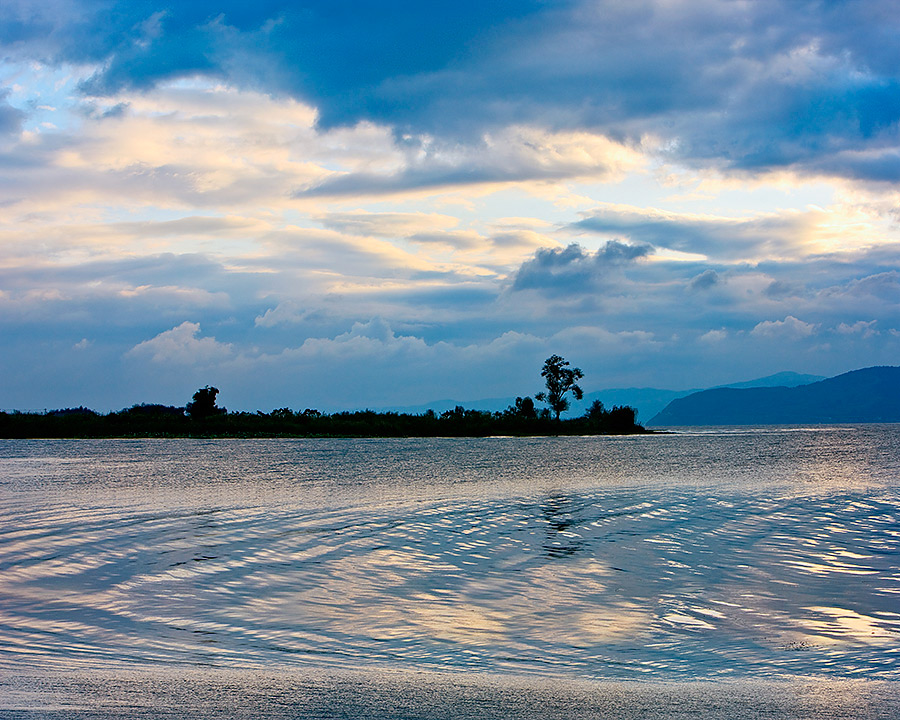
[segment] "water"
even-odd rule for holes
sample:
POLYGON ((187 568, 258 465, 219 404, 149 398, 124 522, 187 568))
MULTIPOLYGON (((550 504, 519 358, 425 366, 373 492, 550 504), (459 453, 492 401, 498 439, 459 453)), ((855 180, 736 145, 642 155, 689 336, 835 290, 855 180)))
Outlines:
POLYGON ((900 425, 697 431, 621 438, 528 438, 392 440, 213 440, 0 441, 0 717, 658 717, 900 717, 900 425))

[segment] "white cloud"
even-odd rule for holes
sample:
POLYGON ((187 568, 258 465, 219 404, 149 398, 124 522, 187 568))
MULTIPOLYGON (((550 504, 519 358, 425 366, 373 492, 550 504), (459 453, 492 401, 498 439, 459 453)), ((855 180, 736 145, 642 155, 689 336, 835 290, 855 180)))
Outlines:
POLYGON ((179 325, 133 347, 126 355, 135 358, 149 358, 153 363, 191 366, 209 364, 230 358, 235 354, 231 344, 217 342, 214 338, 198 338, 197 335, 200 331, 200 324, 186 321, 179 325))
POLYGON ((724 341, 728 336, 728 332, 724 329, 715 329, 707 332, 700 336, 699 341, 708 344, 714 344, 724 341))
POLYGON ((797 339, 809 337, 817 331, 818 325, 805 322, 793 316, 789 315, 780 321, 764 321, 757 324, 751 331, 751 335, 759 337, 772 338, 797 339))
POLYGON ((316 179, 298 187, 295 197, 372 197, 408 194, 431 195, 472 187, 495 191, 507 186, 532 186, 543 182, 583 179, 605 182, 620 180, 629 172, 641 170, 647 161, 641 150, 611 139, 603 134, 586 131, 551 131, 538 126, 520 126, 514 125, 485 134, 478 140, 468 144, 436 142, 428 136, 409 137, 407 146, 396 148, 393 154, 399 163, 384 163, 381 168, 373 169, 371 164, 343 168, 322 179, 316 179))
POLYGON ((267 309, 265 313, 256 317, 254 321, 255 325, 261 327, 272 327, 283 324, 297 324, 302 322, 308 317, 308 310, 303 309, 298 302, 290 301, 286 301, 276 305, 276 307, 267 309))
POLYGON ((848 335, 858 335, 864 338, 869 338, 880 334, 874 327, 877 321, 876 320, 866 321, 860 320, 852 324, 841 323, 836 329, 839 334, 848 335))
POLYGON ((606 355, 632 351, 636 349, 641 349, 647 351, 660 348, 663 344, 658 341, 653 333, 641 330, 610 331, 602 327, 592 326, 577 326, 567 328, 554 334, 550 340, 551 344, 558 343, 570 348, 569 352, 577 352, 606 355))

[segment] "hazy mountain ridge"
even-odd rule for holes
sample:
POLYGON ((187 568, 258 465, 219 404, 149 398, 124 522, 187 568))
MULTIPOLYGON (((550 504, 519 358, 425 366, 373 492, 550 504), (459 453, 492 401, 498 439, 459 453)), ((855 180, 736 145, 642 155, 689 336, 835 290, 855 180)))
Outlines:
MULTIPOLYGON (((735 388, 739 389, 744 388, 769 387, 794 387, 806 385, 828 379, 826 376, 799 373, 786 371, 753 380, 716 386, 716 388, 735 388)), ((699 389, 692 392, 697 392, 702 391, 699 389)))
POLYGON ((878 366, 853 371, 813 383, 794 387, 713 388, 675 399, 646 424, 657 426, 696 425, 735 425, 820 423, 900 422, 900 367, 878 366))
MULTIPOLYGON (((628 387, 630 388, 608 388, 590 392, 586 392, 582 401, 573 401, 566 417, 573 417, 583 414, 594 400, 600 400, 608 408, 618 405, 635 407, 638 412, 638 420, 646 422, 648 418, 654 418, 674 400, 702 391, 703 388, 680 390, 628 387)), ((500 411, 515 403, 515 396, 462 401, 453 399, 442 399, 419 405, 375 408, 379 411, 392 411, 419 414, 431 409, 438 413, 450 410, 459 405, 469 409, 488 411, 500 411)), ((785 371, 752 380, 717 386, 738 388, 779 386, 792 387, 826 379, 822 376, 785 371)))

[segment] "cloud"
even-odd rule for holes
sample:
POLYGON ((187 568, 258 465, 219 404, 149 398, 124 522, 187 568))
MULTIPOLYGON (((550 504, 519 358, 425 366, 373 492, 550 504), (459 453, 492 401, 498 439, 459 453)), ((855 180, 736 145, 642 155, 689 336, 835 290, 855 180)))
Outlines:
POLYGON ((251 399, 257 383, 276 399, 281 381, 302 399, 339 388, 345 403, 419 391, 514 385, 505 374, 526 377, 550 352, 591 350, 587 361, 624 383, 705 382, 716 372, 756 376, 808 363, 808 371, 840 370, 869 361, 897 362, 896 319, 900 290, 896 188, 884 184, 897 176, 900 54, 893 39, 900 23, 892 3, 733 2, 724 0, 582 0, 433 4, 290 2, 159 3, 155 0, 10 0, 1 4, 0 127, 0 323, 5 344, 0 373, 14 387, 50 387, 49 378, 64 378, 73 394, 92 376, 99 397, 118 364, 135 372, 120 387, 167 387, 183 403, 213 366, 251 399), (184 370, 170 378, 168 356, 184 370), (776 335, 808 342, 770 342, 776 335))
POLYGON ((751 331, 751 335, 759 337, 772 338, 799 339, 808 337, 816 333, 818 326, 814 324, 804 322, 791 315, 787 315, 782 321, 764 321, 757 324, 751 331))
POLYGON ((779 280, 773 280, 763 291, 766 296, 773 299, 781 299, 797 293, 797 289, 789 283, 779 280))
MULTIPOLYGON (((198 2, 163 5, 151 1, 95 3, 88 0, 34 4, 20 1, 5 3, 0 15, 0 40, 13 58, 96 67, 84 91, 106 96, 198 75, 296 98, 319 109, 320 127, 352 126, 363 121, 389 126, 402 134, 473 140, 509 125, 532 125, 564 130, 588 130, 634 141, 656 135, 669 155, 688 162, 754 170, 788 167, 877 180, 896 176, 888 158, 895 152, 900 58, 893 47, 900 23, 890 0, 824 4, 811 0, 736 3, 725 0, 638 0, 625 4, 611 0, 569 0, 560 3, 502 0, 490 3, 412 4, 396 0, 346 11, 324 0, 313 0, 300 7, 287 0, 198 2), (884 159, 866 163, 852 155, 865 150, 883 154, 884 159)), ((437 178, 434 169, 404 182, 448 182, 459 174, 437 178)), ((353 181, 335 182, 329 191, 352 192, 353 181)))
POLYGON ((713 344, 720 343, 728 337, 728 332, 722 328, 717 330, 710 330, 699 337, 699 341, 708 344, 713 344))
POLYGON ((822 292, 823 296, 849 296, 872 299, 895 306, 900 303, 900 272, 893 270, 879 273, 852 280, 845 285, 831 287, 822 292))
POLYGON ((232 216, 219 217, 211 216, 188 216, 173 220, 161 221, 123 222, 94 226, 87 231, 95 235, 99 233, 115 233, 143 239, 154 238, 175 237, 182 241, 185 237, 200 236, 216 237, 253 234, 258 234, 270 230, 270 226, 256 218, 232 216))
POLYGON ((302 308, 299 303, 292 301, 285 301, 272 308, 267 309, 264 314, 256 317, 254 321, 256 326, 268 328, 284 324, 298 324, 303 322, 310 316, 310 311, 302 308))
POLYGON ((614 332, 602 327, 594 326, 574 326, 562 330, 554 334, 550 339, 550 343, 557 344, 571 349, 566 351, 572 353, 577 352, 583 355, 600 353, 604 355, 625 354, 637 351, 652 351, 662 346, 653 333, 642 330, 629 330, 614 332))
POLYGON ((7 99, 9 95, 9 90, 0 89, 0 138, 4 135, 16 133, 20 131, 26 113, 8 104, 7 99))
POLYGON ((713 269, 708 269, 691 279, 688 287, 692 290, 697 291, 707 290, 720 283, 720 277, 713 269))
POLYGON ((583 219, 571 225, 571 229, 627 239, 633 242, 727 261, 788 258, 807 252, 816 239, 816 223, 822 220, 822 213, 816 211, 786 213, 764 217, 734 219, 730 218, 689 215, 624 207, 605 206, 584 214, 583 219))
MULTIPOLYGON (((30 127, 13 139, 0 157, 0 190, 17 199, 22 210, 43 210, 47 205, 126 202, 136 208, 163 206, 190 208, 190 214, 202 215, 201 209, 218 209, 230 215, 241 215, 240 208, 275 208, 289 204, 290 186, 312 182, 329 172, 316 162, 321 138, 313 128, 315 112, 300 103, 225 86, 194 83, 188 86, 164 86, 140 95, 116 96, 100 107, 128 107, 112 117, 74 117, 78 108, 60 108, 54 116, 61 128, 30 127)), ((346 132, 341 140, 366 153, 369 139, 364 131, 361 136, 346 132)), ((39 84, 39 72, 22 79, 39 84)), ((353 159, 352 147, 343 151, 353 159)))
POLYGON ((385 237, 391 238, 417 236, 443 232, 457 225, 459 220, 455 217, 433 213, 404 213, 394 212, 372 213, 358 211, 347 213, 330 213, 318 219, 325 227, 345 233, 385 237))
POLYGON ((489 241, 480 233, 473 231, 459 231, 451 232, 436 231, 432 232, 418 232, 408 238, 413 242, 425 245, 442 246, 455 250, 470 250, 485 246, 489 241))
POLYGON ((331 213, 319 217, 318 221, 327 228, 343 233, 391 239, 405 239, 417 244, 459 251, 481 250, 485 252, 519 250, 529 250, 555 242, 546 235, 524 227, 516 227, 501 223, 488 235, 471 230, 453 230, 460 223, 457 217, 436 213, 410 213, 388 212, 371 213, 362 211, 331 213))
POLYGON ((135 358, 148 358, 154 363, 174 366, 183 365, 193 366, 210 364, 231 357, 234 351, 230 344, 217 342, 214 337, 198 338, 197 335, 200 331, 200 324, 186 321, 179 325, 133 347, 125 356, 135 358))
POLYGON ((860 320, 851 324, 841 323, 836 329, 837 333, 845 335, 858 335, 865 339, 873 337, 880 333, 874 327, 877 322, 876 320, 866 321, 860 320))
POLYGON ((648 245, 630 245, 610 240, 593 254, 574 243, 562 249, 550 248, 539 249, 531 260, 524 262, 515 274, 512 286, 514 291, 535 289, 553 293, 584 293, 598 290, 611 272, 649 254, 653 249, 648 245))
POLYGON ((276 353, 244 354, 219 367, 220 376, 226 378, 251 374, 259 380, 253 393, 262 397, 281 398, 280 402, 300 406, 339 409, 420 403, 443 397, 482 397, 493 394, 515 394, 517 385, 533 385, 535 372, 546 353, 546 339, 523 333, 506 332, 476 343, 441 341, 429 342, 419 335, 397 331, 383 317, 353 323, 349 330, 330 336, 307 337, 301 344, 276 353), (511 357, 528 358, 522 368, 511 368, 505 361, 511 357))
POLYGON ((376 196, 415 191, 445 191, 454 187, 486 186, 579 178, 609 182, 645 164, 641 151, 597 133, 581 131, 550 131, 534 126, 511 126, 466 141, 437 139, 427 135, 407 136, 399 140, 396 146, 398 165, 389 165, 376 173, 364 167, 357 170, 335 172, 302 185, 293 195, 297 198, 320 198, 367 195, 376 196))

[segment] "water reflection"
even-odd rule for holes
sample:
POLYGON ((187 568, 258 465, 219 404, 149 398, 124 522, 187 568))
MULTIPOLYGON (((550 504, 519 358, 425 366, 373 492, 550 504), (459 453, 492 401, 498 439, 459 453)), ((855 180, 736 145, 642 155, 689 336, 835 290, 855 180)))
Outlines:
POLYGON ((280 667, 417 668, 629 678, 735 677, 789 675, 898 678, 896 650, 900 641, 900 547, 897 457, 890 482, 877 467, 866 482, 847 479, 847 467, 859 469, 893 442, 882 434, 855 450, 838 444, 828 491, 807 484, 808 456, 821 468, 829 446, 816 434, 815 453, 805 453, 803 436, 773 434, 762 439, 739 435, 718 445, 670 436, 599 444, 576 438, 461 444, 455 442, 391 443, 239 443, 217 458, 212 444, 187 482, 193 444, 160 456, 155 445, 47 444, 26 473, 27 456, 0 463, 0 660, 0 668, 103 667, 175 663, 244 668, 280 667), (719 488, 698 480, 671 480, 671 458, 705 448, 692 462, 723 473, 738 468, 719 488), (769 466, 757 466, 757 486, 739 486, 750 440, 769 466), (544 457, 538 474, 527 463, 514 484, 510 456, 534 457, 544 457), (619 473, 628 466, 639 469, 629 483, 619 473), (799 480, 793 485, 782 478, 793 471, 799 480))
POLYGON ((562 558, 573 555, 583 548, 584 544, 577 531, 579 523, 578 514, 583 510, 577 498, 561 493, 556 493, 548 496, 541 502, 540 507, 546 526, 546 539, 543 546, 546 553, 552 558, 562 558))

